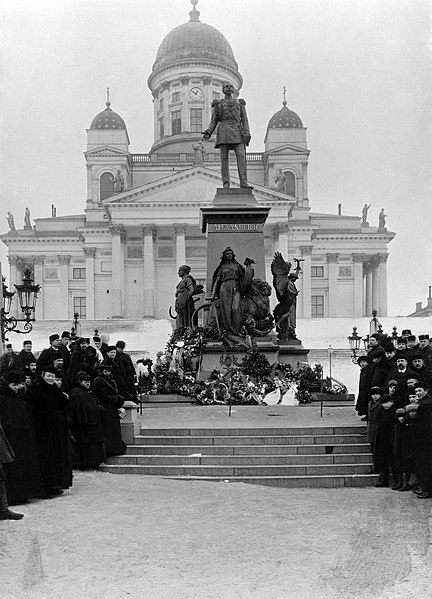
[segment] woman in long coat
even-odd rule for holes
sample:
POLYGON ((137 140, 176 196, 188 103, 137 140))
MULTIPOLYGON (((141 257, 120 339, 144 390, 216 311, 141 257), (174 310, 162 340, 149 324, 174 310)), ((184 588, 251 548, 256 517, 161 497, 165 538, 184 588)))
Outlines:
POLYGON ((15 454, 15 460, 5 465, 4 469, 6 473, 8 501, 10 505, 24 503, 29 499, 45 496, 36 449, 36 442, 31 411, 28 405, 21 397, 21 393, 24 387, 25 374, 19 371, 9 371, 5 375, 0 387, 0 420, 7 438, 15 454))
POLYGON ((67 396, 55 385, 55 379, 58 374, 57 369, 52 366, 48 365, 43 368, 40 378, 26 390, 24 398, 31 408, 35 431, 37 451, 46 496, 54 496, 62 493, 62 489, 66 489, 72 485, 72 471, 70 437, 67 413, 67 396))
POLYGON ((106 458, 104 439, 101 417, 104 408, 95 395, 90 389, 91 381, 91 376, 83 372, 79 372, 76 377, 77 385, 71 392, 69 403, 69 415, 71 423, 71 431, 73 446, 73 466, 78 469, 97 468, 101 462, 104 462, 106 458))
POLYGON ((115 381, 113 377, 112 368, 110 364, 103 362, 101 365, 101 375, 94 380, 94 393, 104 408, 104 412, 102 418, 102 423, 105 442, 106 455, 113 455, 125 452, 125 445, 122 439, 120 420, 118 410, 124 403, 124 397, 120 395, 115 381))

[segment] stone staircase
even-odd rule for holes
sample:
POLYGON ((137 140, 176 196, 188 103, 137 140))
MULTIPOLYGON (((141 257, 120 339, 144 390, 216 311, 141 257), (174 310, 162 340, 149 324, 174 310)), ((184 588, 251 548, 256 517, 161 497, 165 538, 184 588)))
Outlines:
POLYGON ((152 429, 142 427, 139 435, 135 437, 133 445, 128 445, 126 455, 111 458, 101 469, 106 472, 120 474, 158 475, 183 480, 196 480, 240 482, 282 487, 356 487, 371 486, 377 482, 377 476, 371 474, 372 458, 369 445, 366 440, 366 428, 362 426, 321 427, 295 428, 187 428, 152 429))

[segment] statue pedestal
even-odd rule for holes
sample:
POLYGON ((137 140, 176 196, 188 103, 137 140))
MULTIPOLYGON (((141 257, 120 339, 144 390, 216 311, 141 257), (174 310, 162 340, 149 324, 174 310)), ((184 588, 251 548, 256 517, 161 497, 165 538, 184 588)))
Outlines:
POLYGON ((297 339, 290 339, 288 340, 278 340, 277 343, 279 348, 278 359, 279 362, 285 364, 290 364, 295 367, 298 362, 308 362, 308 354, 310 350, 303 347, 301 340, 297 339))
POLYGON ((210 207, 201 208, 200 220, 202 231, 207 234, 207 296, 211 291, 212 275, 219 264, 223 250, 229 245, 234 252, 237 260, 242 265, 246 257, 254 260, 255 277, 265 280, 264 245, 264 237, 263 230, 270 208, 259 206, 250 188, 218 188, 216 195, 210 207))

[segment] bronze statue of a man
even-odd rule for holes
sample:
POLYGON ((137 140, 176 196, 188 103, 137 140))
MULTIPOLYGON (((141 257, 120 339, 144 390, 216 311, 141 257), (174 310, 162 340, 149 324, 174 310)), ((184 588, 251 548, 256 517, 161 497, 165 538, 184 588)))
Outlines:
POLYGON ((240 186, 244 188, 249 188, 247 181, 247 174, 245 146, 248 146, 251 138, 245 104, 245 100, 233 98, 234 87, 231 83, 225 82, 223 86, 223 90, 225 97, 221 100, 214 100, 212 104, 212 117, 207 129, 203 133, 204 139, 209 139, 218 124, 215 147, 220 148, 221 166, 221 171, 223 183, 223 187, 230 187, 229 160, 229 150, 234 150, 236 155, 237 165, 240 182, 240 186))

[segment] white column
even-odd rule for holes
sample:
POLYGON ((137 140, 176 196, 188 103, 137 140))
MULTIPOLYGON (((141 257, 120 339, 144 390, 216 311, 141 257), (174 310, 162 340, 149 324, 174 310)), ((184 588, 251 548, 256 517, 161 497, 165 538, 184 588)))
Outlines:
POLYGON ((67 319, 69 318, 69 266, 71 257, 68 255, 62 255, 57 257, 60 265, 59 270, 60 294, 60 317, 67 319))
POLYGON ((122 274, 123 272, 123 258, 122 235, 123 230, 121 225, 112 225, 110 228, 112 243, 112 264, 111 287, 111 308, 112 318, 123 318, 122 306, 122 302, 124 282, 122 274))
POLYGON ((382 253, 378 255, 378 267, 379 289, 379 303, 378 314, 382 317, 386 317, 388 309, 387 306, 387 265, 388 253, 382 253))
POLYGON ((372 313, 372 266, 371 262, 364 263, 365 281, 365 288, 366 286, 365 295, 365 310, 364 315, 369 317, 372 313))
POLYGON ((307 169, 308 165, 305 161, 302 165, 303 186, 303 197, 298 199, 301 199, 308 200, 308 176, 307 169))
POLYGON ((328 317, 338 317, 338 304, 337 281, 337 274, 339 253, 327 253, 328 267, 328 317))
POLYGON ((86 263, 86 304, 87 320, 95 320, 95 288, 94 284, 95 266, 95 259, 96 247, 85 247, 84 252, 86 263))
POLYGON ((186 263, 186 253, 185 240, 187 225, 183 224, 175 223, 174 228, 176 239, 176 265, 177 269, 186 263))
POLYGON ((279 234, 279 250, 283 257, 287 261, 289 257, 288 254, 288 242, 289 226, 288 222, 278 222, 279 234))
MULTIPOLYGON (((10 292, 16 291, 14 285, 21 283, 18 269, 19 261, 19 257, 8 255, 9 269, 9 280, 7 281, 7 285, 10 292)), ((11 304, 10 316, 18 317, 18 300, 16 295, 15 295, 11 304)))
MULTIPOLYGON (((181 131, 189 131, 189 122, 188 105, 189 77, 185 76, 180 78, 181 84, 182 85, 181 90, 181 131)), ((177 87, 173 89, 178 89, 177 87)), ((171 136, 171 131, 169 133, 171 136)), ((190 151, 192 152, 192 148, 190 151)))
POLYGON ((280 251, 279 240, 279 233, 280 233, 278 224, 276 224, 272 229, 273 238, 273 242, 274 252, 278 252, 280 251))
POLYGON ((311 264, 312 246, 301 246, 302 256, 304 260, 302 269, 303 271, 303 318, 311 318, 311 296, 312 292, 311 287, 311 264))
POLYGON ((171 135, 170 110, 169 112, 169 83, 163 83, 159 91, 159 98, 163 98, 163 102, 164 106, 163 110, 164 128, 164 135, 166 136, 171 135))
POLYGON ((34 256, 34 284, 38 284, 41 286, 41 290, 38 296, 36 303, 36 307, 35 316, 36 320, 44 320, 44 295, 43 272, 44 256, 42 255, 40 256, 34 256))
POLYGON ((204 95, 203 118, 203 129, 207 126, 210 121, 211 117, 211 103, 212 105, 211 89, 210 87, 212 78, 208 76, 203 77, 204 91, 204 95))
POLYGON ((379 312, 380 283, 379 276, 379 263, 377 257, 372 258, 372 310, 378 310, 378 316, 382 316, 379 312))
POLYGON ((155 91, 152 92, 154 107, 154 135, 153 139, 156 141, 160 139, 159 118, 159 106, 158 93, 155 91))
POLYGON ((155 273, 154 250, 154 241, 155 227, 153 224, 143 225, 144 245, 144 316, 154 317, 155 313, 155 273))
POLYGON ((363 299, 364 295, 363 290, 363 263, 364 255, 362 254, 352 253, 353 265, 353 277, 354 281, 353 288, 353 317, 363 317, 363 299))

